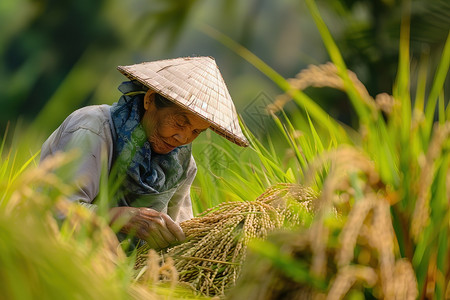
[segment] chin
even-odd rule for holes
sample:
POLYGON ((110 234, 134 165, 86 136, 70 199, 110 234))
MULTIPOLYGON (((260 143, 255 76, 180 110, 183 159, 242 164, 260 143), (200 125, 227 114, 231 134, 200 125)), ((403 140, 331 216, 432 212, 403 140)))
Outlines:
POLYGON ((174 150, 176 148, 166 148, 164 144, 162 145, 157 145, 151 144, 151 147, 152 151, 158 154, 167 154, 174 150))

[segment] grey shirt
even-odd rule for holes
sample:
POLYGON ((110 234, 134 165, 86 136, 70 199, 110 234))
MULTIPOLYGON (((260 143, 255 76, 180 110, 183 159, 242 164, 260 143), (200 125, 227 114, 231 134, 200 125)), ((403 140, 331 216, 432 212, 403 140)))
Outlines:
MULTIPOLYGON (((112 166, 113 152, 113 137, 112 124, 109 105, 95 105, 82 108, 72 113, 51 135, 44 143, 41 150, 41 161, 59 151, 68 151, 72 149, 79 149, 80 158, 76 161, 77 169, 74 175, 77 180, 76 192, 69 198, 92 209, 97 209, 93 202, 99 192, 102 165, 106 166, 109 172, 112 166)), ((174 188, 158 194, 148 194, 132 204, 136 207, 148 207, 168 214, 177 223, 193 218, 192 206, 190 196, 190 187, 196 175, 197 167, 192 156, 184 179, 174 188)))

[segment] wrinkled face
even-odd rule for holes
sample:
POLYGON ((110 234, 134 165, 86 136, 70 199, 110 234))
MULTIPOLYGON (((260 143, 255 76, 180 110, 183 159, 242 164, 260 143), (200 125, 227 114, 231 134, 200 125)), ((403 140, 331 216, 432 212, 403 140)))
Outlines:
POLYGON ((191 143, 200 133, 210 127, 210 123, 193 114, 189 111, 176 106, 157 108, 155 104, 154 96, 154 92, 149 90, 144 97, 144 104, 145 112, 141 121, 153 151, 160 154, 167 154, 177 147, 183 145, 191 143))

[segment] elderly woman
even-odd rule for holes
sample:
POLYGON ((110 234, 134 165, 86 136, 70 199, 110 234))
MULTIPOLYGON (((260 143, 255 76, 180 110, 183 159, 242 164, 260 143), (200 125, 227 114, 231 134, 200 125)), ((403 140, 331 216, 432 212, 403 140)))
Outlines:
POLYGON ((113 106, 106 105, 88 106, 73 112, 48 139, 42 146, 41 161, 56 152, 77 148, 81 150, 81 158, 76 176, 83 179, 70 199, 95 210, 99 189, 102 164, 106 162, 110 176, 120 183, 119 191, 110 208, 111 224, 120 224, 122 234, 132 234, 145 241, 153 248, 163 248, 184 239, 184 234, 178 223, 193 217, 190 195, 190 187, 195 177, 197 168, 191 153, 191 142, 207 129, 210 128, 240 146, 249 145, 240 129, 234 105, 214 59, 210 57, 192 57, 158 61, 118 67, 119 71, 131 80, 121 84, 118 89, 124 94, 113 106))

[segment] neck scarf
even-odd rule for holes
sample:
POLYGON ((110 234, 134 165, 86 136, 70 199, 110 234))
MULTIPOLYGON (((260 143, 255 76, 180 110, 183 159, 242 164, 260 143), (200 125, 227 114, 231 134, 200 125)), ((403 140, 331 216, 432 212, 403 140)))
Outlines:
POLYGON ((145 111, 143 104, 143 99, 147 89, 136 81, 123 82, 118 89, 124 94, 117 103, 112 104, 110 111, 115 132, 114 139, 114 158, 116 171, 118 175, 123 177, 121 188, 119 189, 125 198, 129 205, 141 195, 160 193, 175 187, 186 177, 186 170, 190 160, 191 154, 191 145, 184 145, 176 148, 167 154, 159 154, 152 152, 149 142, 140 121, 145 111))

